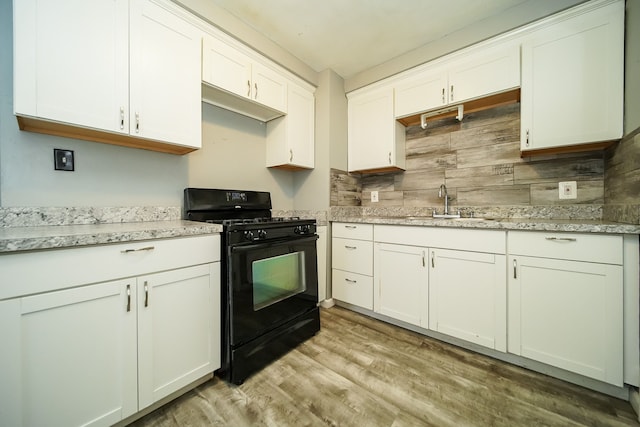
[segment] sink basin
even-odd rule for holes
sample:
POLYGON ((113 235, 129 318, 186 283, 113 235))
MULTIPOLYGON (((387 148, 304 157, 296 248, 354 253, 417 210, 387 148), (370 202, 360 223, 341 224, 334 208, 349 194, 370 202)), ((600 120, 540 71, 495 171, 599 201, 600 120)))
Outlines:
POLYGON ((488 221, 495 220, 492 218, 474 217, 466 217, 464 218, 456 218, 453 220, 460 221, 472 221, 470 222, 477 221, 488 221))

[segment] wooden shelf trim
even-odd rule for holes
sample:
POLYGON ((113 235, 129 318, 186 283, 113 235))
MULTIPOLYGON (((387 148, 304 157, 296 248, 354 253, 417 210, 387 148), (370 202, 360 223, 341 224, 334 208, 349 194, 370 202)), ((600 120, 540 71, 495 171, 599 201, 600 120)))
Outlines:
MULTIPOLYGON (((503 105, 507 105, 513 103, 520 102, 520 88, 474 100, 469 101, 456 104, 455 103, 451 104, 452 106, 462 104, 464 105, 464 114, 466 115, 471 113, 488 109, 503 105)), ((406 127, 413 126, 421 124, 420 115, 428 111, 423 111, 421 113, 397 119, 395 119, 406 127)), ((454 117, 457 115, 457 111, 452 111, 428 118, 427 121, 433 121, 449 117, 454 117)), ((442 109, 444 107, 440 107, 434 110, 442 109)))
POLYGON ((32 117, 16 116, 20 130, 76 139, 85 140, 115 145, 128 147, 173 154, 183 155, 196 150, 197 148, 183 146, 179 146, 153 140, 143 139, 121 134, 112 133, 93 129, 78 127, 61 123, 48 121, 32 117))

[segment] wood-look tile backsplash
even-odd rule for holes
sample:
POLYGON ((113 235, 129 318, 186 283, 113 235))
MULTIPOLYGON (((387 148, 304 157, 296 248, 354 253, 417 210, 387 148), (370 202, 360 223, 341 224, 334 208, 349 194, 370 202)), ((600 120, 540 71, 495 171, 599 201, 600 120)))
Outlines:
POLYGON ((461 123, 452 118, 430 122, 424 131, 419 125, 406 128, 406 172, 365 175, 352 174, 332 169, 331 180, 331 206, 390 206, 442 208, 443 201, 437 197, 440 184, 446 184, 451 200, 451 207, 534 205, 604 204, 604 156, 602 152, 529 158, 520 158, 520 104, 516 103, 466 115, 461 123), (559 181, 577 181, 578 197, 573 200, 559 200, 558 195, 558 185, 559 181), (370 193, 375 190, 379 192, 379 203, 370 203, 370 193))

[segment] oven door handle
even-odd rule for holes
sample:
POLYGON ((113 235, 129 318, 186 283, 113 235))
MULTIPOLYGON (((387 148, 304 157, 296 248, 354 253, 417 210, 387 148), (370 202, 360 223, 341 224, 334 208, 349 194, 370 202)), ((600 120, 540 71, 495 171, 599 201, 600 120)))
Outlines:
POLYGON ((315 241, 320 237, 316 234, 311 235, 307 235, 295 238, 287 238, 277 239, 266 241, 259 241, 255 243, 246 244, 242 244, 235 246, 230 246, 229 248, 232 254, 233 253, 242 251, 253 250, 284 244, 296 244, 310 242, 315 241))

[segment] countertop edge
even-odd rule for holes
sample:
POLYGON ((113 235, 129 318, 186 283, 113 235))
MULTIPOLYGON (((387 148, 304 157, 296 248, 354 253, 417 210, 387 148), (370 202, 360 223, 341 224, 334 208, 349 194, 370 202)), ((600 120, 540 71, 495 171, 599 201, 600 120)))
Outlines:
POLYGON ((598 221, 576 220, 548 220, 524 218, 477 220, 463 219, 462 220, 423 218, 402 218, 355 216, 351 217, 346 216, 334 217, 329 218, 329 222, 339 222, 362 223, 385 225, 422 226, 467 229, 476 229, 514 231, 520 230, 531 231, 574 232, 617 234, 640 234, 640 225, 598 221))
POLYGON ((168 220, 164 221, 148 221, 124 223, 53 226, 15 227, 0 229, 0 254, 18 253, 28 251, 70 248, 98 245, 122 243, 171 238, 187 237, 219 233, 223 230, 221 225, 181 220, 168 220))

